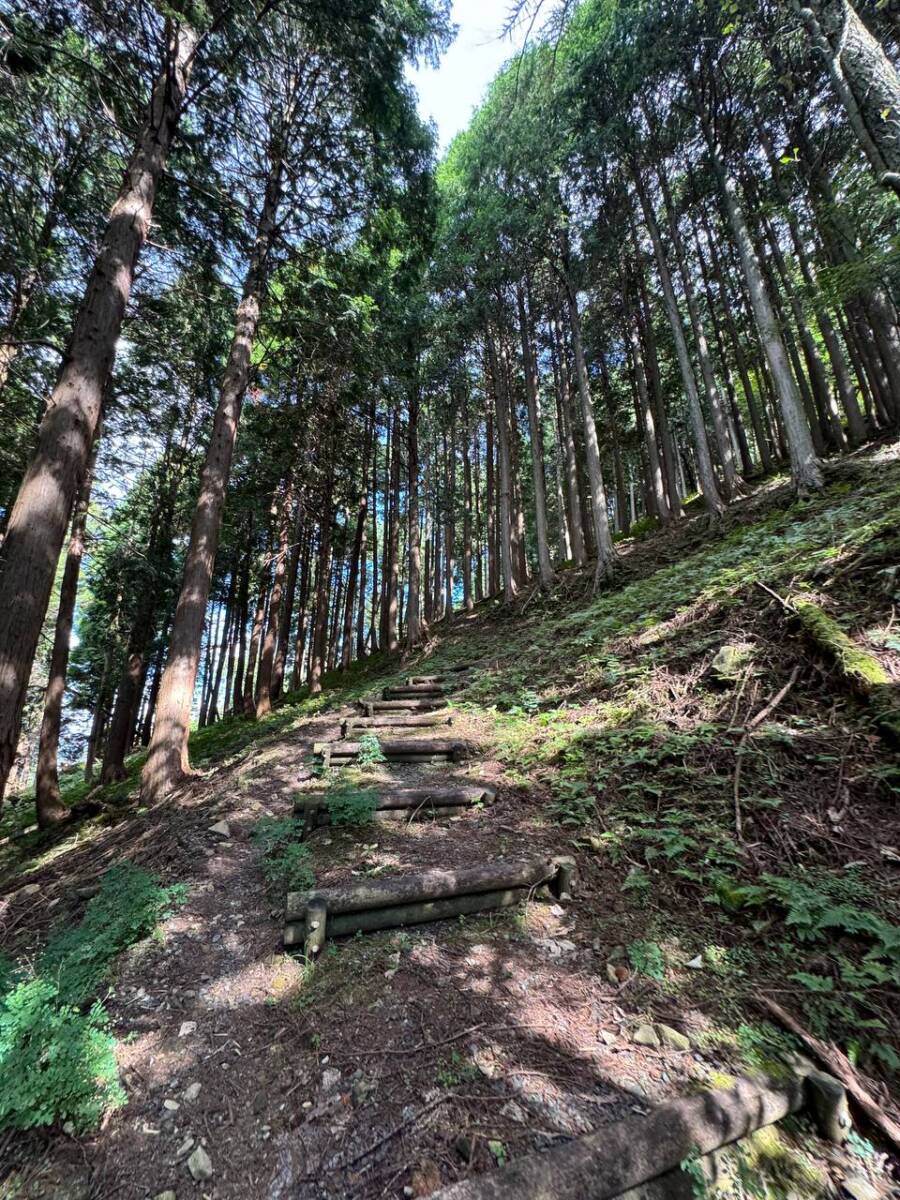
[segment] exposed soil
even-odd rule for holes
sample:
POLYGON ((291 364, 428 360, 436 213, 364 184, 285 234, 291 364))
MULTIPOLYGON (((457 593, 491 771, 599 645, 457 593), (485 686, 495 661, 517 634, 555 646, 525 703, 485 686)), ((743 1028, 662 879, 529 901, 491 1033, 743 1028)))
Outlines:
MULTIPOLYGON (((364 874, 554 852, 576 853, 580 878, 574 903, 528 903, 523 910, 329 944, 313 971, 280 951, 284 899, 267 891, 250 832, 260 815, 287 816, 302 785, 313 742, 336 736, 340 713, 327 714, 260 742, 239 762, 209 773, 170 801, 99 831, 8 888, 0 903, 6 952, 27 957, 57 920, 77 920, 85 902, 76 895, 123 855, 190 889, 187 903, 121 963, 108 1004, 128 1101, 91 1137, 75 1140, 59 1130, 0 1138, 0 1178, 27 1200, 151 1197, 171 1188, 179 1198, 425 1197, 444 1183, 601 1126, 700 1086, 716 1085, 735 1064, 728 1048, 705 1036, 727 1015, 737 1020, 733 994, 708 971, 698 970, 693 992, 663 987, 629 967, 622 947, 644 931, 642 903, 621 890, 628 867, 597 854, 569 827, 548 817, 549 772, 535 769, 526 790, 496 754, 496 735, 490 711, 464 705, 451 732, 468 739, 472 758, 463 766, 373 768, 373 781, 486 780, 499 788, 495 802, 452 819, 318 829, 310 839, 317 884, 364 874), (650 1021, 690 1036, 689 1050, 634 1042, 650 1021), (199 1143, 212 1160, 212 1178, 195 1183, 186 1162, 199 1143), (229 837, 209 829, 224 818, 229 837)), ((829 701, 833 719, 793 738, 778 771, 786 798, 776 820, 751 804, 746 815, 749 852, 764 861, 863 861, 890 887, 894 867, 882 854, 896 827, 895 801, 869 780, 884 751, 828 686, 828 667, 810 663, 773 604, 750 619, 742 608, 682 611, 655 630, 668 646, 653 685, 673 731, 707 720, 730 723, 738 733, 688 756, 697 771, 731 789, 740 727, 801 667, 782 712, 801 718, 829 701), (751 636, 759 646, 758 671, 738 695, 721 693, 715 711, 700 711, 692 686, 721 642, 751 636)), ((790 1153, 820 1172, 817 1194, 833 1194, 859 1161, 826 1147, 802 1120, 789 1125, 790 1153)), ((663 871, 658 885, 674 931, 710 921, 700 894, 668 886, 663 871)), ((636 577, 660 562, 660 546, 674 558, 702 534, 696 521, 672 542, 636 546, 622 569, 636 577)), ((478 616, 471 628, 494 653, 480 653, 479 671, 503 673, 504 625, 478 616)), ((574 718, 599 688, 578 670, 561 668, 556 683, 574 718)), ((800 990, 781 979, 759 978, 751 986, 772 988, 802 1006, 800 990)), ((626 662, 647 645, 627 636, 606 649, 626 662)), ((746 503, 747 521, 779 500, 769 494, 746 503)), ((736 936, 748 944, 771 935, 744 925, 736 936)), ((634 779, 608 780, 610 805, 634 779)), ((885 601, 870 597, 872 622, 883 619, 885 601)), ((541 621, 536 606, 514 637, 527 638, 527 620, 541 621)), ((888 1187, 877 1155, 870 1176, 888 1187)))

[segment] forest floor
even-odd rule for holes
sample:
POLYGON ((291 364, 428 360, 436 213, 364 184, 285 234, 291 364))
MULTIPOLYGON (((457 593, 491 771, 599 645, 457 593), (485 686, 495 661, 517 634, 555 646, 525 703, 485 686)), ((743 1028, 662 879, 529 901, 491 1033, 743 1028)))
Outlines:
MULTIPOLYGON (((26 832, 28 801, 8 807, 0 827, 0 922, 4 952, 21 964, 33 962, 55 927, 78 923, 103 872, 124 858, 183 888, 183 902, 115 963, 106 1004, 127 1102, 109 1112, 96 1132, 78 1137, 58 1128, 0 1134, 0 1183, 9 1197, 78 1199, 176 1197, 426 1197, 438 1186, 775 1060, 797 1046, 757 1006, 764 994, 851 1055, 885 1109, 897 1117, 900 1017, 897 1001, 900 767, 868 703, 848 689, 834 663, 812 646, 779 598, 812 597, 900 686, 900 447, 893 443, 831 468, 825 493, 797 502, 780 479, 760 485, 713 534, 697 516, 675 529, 624 542, 615 584, 592 597, 589 576, 567 571, 552 595, 531 594, 509 610, 492 601, 435 628, 424 652, 407 661, 381 658, 329 679, 323 698, 292 697, 264 723, 228 720, 191 740, 197 776, 180 794, 148 810, 133 804, 138 757, 125 784, 94 794, 109 805, 103 814, 52 836, 26 832), (575 854, 580 879, 572 901, 329 943, 314 967, 280 950, 284 902, 254 835, 262 818, 288 819, 310 765, 313 742, 336 736, 338 713, 409 672, 473 666, 452 696, 454 732, 473 746, 469 762, 450 768, 402 768, 391 775, 474 778, 497 787, 496 801, 450 821, 320 828, 311 836, 308 862, 318 882, 547 852, 575 854), (209 1155, 211 1175, 196 1183, 186 1164, 199 1144, 209 1155)), ((747 1143, 735 1195, 878 1197, 897 1193, 897 1165, 864 1122, 842 1152, 823 1145, 803 1119, 791 1119, 747 1143)), ((385 778, 378 764, 341 775, 355 785, 385 778)))

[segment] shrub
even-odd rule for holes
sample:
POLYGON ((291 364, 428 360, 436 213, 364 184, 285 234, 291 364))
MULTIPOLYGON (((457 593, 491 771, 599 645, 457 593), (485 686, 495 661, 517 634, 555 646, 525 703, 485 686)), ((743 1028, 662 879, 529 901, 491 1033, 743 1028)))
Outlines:
POLYGON ((182 885, 163 887, 148 873, 128 861, 110 868, 103 877, 99 894, 88 903, 83 919, 78 925, 61 928, 52 934, 38 964, 38 974, 53 983, 63 1004, 82 1004, 96 992, 106 975, 110 964, 117 954, 149 934, 158 922, 183 901, 185 893, 182 885))
POLYGON ((0 1076, 4 1080, 0 1095, 0 1128, 25 1129, 58 1121, 71 1122, 78 1132, 94 1126, 108 1107, 124 1105, 126 1096, 118 1082, 114 1039, 106 1032, 107 1017, 102 1005, 96 1001, 87 1012, 59 1001, 59 993, 54 983, 38 978, 18 984, 0 1003, 0 1076))
POLYGON ((357 761, 360 766, 374 765, 386 762, 386 757, 382 751, 378 737, 369 733, 360 735, 357 761))
POLYGON ((325 798, 332 824, 357 826, 365 824, 371 821, 377 805, 377 793, 373 790, 356 787, 351 784, 343 784, 332 787, 325 798))
POLYGON ((303 819, 262 817, 257 823, 252 834, 260 855, 262 869, 267 881, 271 886, 288 890, 306 890, 314 884, 314 875, 309 863, 309 852, 307 846, 300 841, 303 819))

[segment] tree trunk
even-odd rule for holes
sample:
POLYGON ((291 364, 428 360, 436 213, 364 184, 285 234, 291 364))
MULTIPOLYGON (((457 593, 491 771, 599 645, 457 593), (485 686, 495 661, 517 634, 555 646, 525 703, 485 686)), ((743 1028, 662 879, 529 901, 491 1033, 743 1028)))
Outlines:
POLYGON ((500 562, 503 579, 505 603, 513 603, 518 595, 514 558, 511 471, 509 440, 509 422, 506 404, 505 388, 501 379, 495 344, 491 332, 486 331, 486 342, 489 365, 489 374, 493 384, 498 448, 499 486, 499 532, 500 562))
POLYGON ((270 560, 267 552, 258 579, 257 602, 253 620, 245 670, 243 679, 241 701, 239 711, 249 716, 254 710, 254 681, 265 619, 269 580, 270 560))
POLYGON ((400 559, 399 554, 400 520, 400 415, 398 406, 393 415, 393 425, 390 470, 390 498, 391 520, 387 547, 386 574, 386 648, 391 653, 395 653, 399 645, 398 622, 400 559))
POLYGON ((185 100, 198 34, 188 26, 168 21, 162 69, 154 85, 149 113, 126 171, 125 180, 114 205, 74 323, 65 358, 39 429, 36 449, 24 477, 8 525, 0 559, 0 803, 15 756, 27 686, 75 496, 84 475, 100 417, 103 394, 111 369, 138 258, 148 233, 156 191, 185 100))
POLYGON ((322 518, 320 524, 320 540, 312 630, 309 675, 309 695, 321 694, 326 645, 329 582, 331 573, 331 556, 334 516, 333 492, 334 488, 334 465, 329 463, 323 498, 322 518))
POLYGON ((445 478, 446 482, 445 535, 445 553, 446 557, 445 580, 445 617, 449 622, 453 616, 455 573, 455 465, 456 418, 454 413, 451 417, 449 433, 449 448, 445 441, 445 478))
POLYGON ((38 825, 44 829, 64 818, 69 810, 61 803, 58 770, 58 755, 62 712, 79 577, 85 545, 86 526, 99 438, 94 443, 82 483, 76 500, 68 550, 62 581, 41 724, 36 775, 36 812, 38 825))
POLYGON ((200 483, 182 581, 171 634, 168 660, 161 685, 156 723, 142 777, 142 796, 151 801, 169 793, 190 770, 188 747, 191 708, 199 661, 200 645, 240 413, 250 375, 253 349, 268 275, 269 253, 277 230, 277 212, 282 190, 283 159, 281 147, 276 143, 271 147, 269 172, 229 354, 200 483))
POLYGON ((278 535, 279 541, 269 602, 269 611, 255 693, 255 715, 257 720, 271 713, 274 664, 279 635, 279 622, 281 617, 282 599, 288 562, 290 536, 292 527, 292 513, 294 494, 293 481, 290 477, 285 485, 280 514, 278 535))
POLYGON ((242 713, 243 706, 243 683, 246 666, 246 633, 249 616, 249 594, 253 531, 251 521, 247 533, 247 549, 244 556, 239 587, 237 619, 238 625, 238 655, 234 677, 231 701, 231 709, 234 714, 242 713))
POLYGON ((584 436, 589 478, 591 503, 597 558, 594 580, 594 588, 612 577, 616 563, 616 554, 610 531, 605 487, 603 480, 600 454, 582 339, 581 324, 576 294, 567 271, 564 272, 564 283, 575 363, 576 379, 581 405, 584 436))
POLYGON ((564 343, 559 325, 555 320, 552 324, 552 339, 555 349, 553 358, 557 371, 557 394, 559 427, 564 441, 566 488, 568 503, 569 528, 573 559, 577 567, 583 567, 587 560, 582 513, 582 504, 579 485, 578 461, 571 421, 572 406, 569 391, 569 374, 564 343))
POLYGON ((707 125, 706 132, 713 168, 719 183, 727 214, 738 249, 762 346, 772 375, 779 407, 787 438, 794 486, 800 494, 821 488, 824 480, 809 429, 770 298, 766 290, 761 270, 738 196, 736 180, 727 173, 707 125))
POLYGON ((408 578, 407 613, 407 647, 411 650, 419 644, 428 626, 423 630, 421 611, 421 582, 419 504, 419 450, 418 443, 419 395, 419 383, 416 379, 412 382, 409 399, 407 442, 407 480, 408 498, 407 509, 408 531, 408 578))
POLYGON ((497 553, 497 540, 495 527, 497 514, 495 503, 496 484, 495 475, 494 422, 492 412, 487 413, 486 422, 486 532, 488 551, 488 594, 494 597, 499 591, 499 575, 497 553))
POLYGON ((535 509, 535 526, 538 554, 539 578, 541 587, 547 591, 554 585, 555 578, 550 555, 547 511, 543 437, 538 386, 537 366, 532 346, 531 318, 526 309, 525 294, 522 285, 518 284, 516 290, 525 382, 531 451, 535 509))
POLYGON ((463 476, 463 553, 462 557, 463 603, 466 611, 472 611, 474 606, 472 590, 472 567, 473 563, 472 544, 472 510, 473 506, 471 454, 471 432, 469 422, 468 395, 464 393, 462 403, 463 419, 462 442, 463 476))
POLYGON ((713 519, 719 519, 725 511, 725 505, 719 492, 707 438, 702 410, 679 311, 658 226, 649 197, 641 179, 639 169, 635 163, 632 167, 632 175, 647 227, 650 234, 665 306, 675 345, 676 353, 688 403, 688 412, 701 487, 708 515, 713 519))
POLYGON ((900 77, 881 46, 862 21, 849 0, 793 0, 793 7, 800 15, 808 31, 813 45, 822 54, 836 93, 847 114, 853 132, 881 184, 890 188, 900 197, 900 77))

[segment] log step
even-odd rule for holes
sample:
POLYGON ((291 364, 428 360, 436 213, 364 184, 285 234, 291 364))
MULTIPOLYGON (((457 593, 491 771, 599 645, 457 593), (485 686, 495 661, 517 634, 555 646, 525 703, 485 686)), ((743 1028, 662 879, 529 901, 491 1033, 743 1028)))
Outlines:
POLYGON ((443 698, 445 694, 444 690, 440 685, 421 684, 419 685, 400 685, 384 688, 382 694, 382 700, 421 699, 432 699, 443 698))
POLYGON ((397 714, 388 713, 372 716, 347 718, 342 722, 341 729, 342 737, 347 738, 356 730, 387 728, 413 728, 452 725, 452 716, 446 712, 403 713, 397 714))
MULTIPOLYGON (((380 749, 387 761, 418 763, 441 761, 460 762, 466 757, 467 747, 465 741, 448 739, 410 739, 400 740, 379 740, 380 749)), ((336 763, 346 763, 356 759, 362 747, 359 741, 343 741, 314 743, 313 752, 322 756, 324 765, 328 767, 336 763)))
MULTIPOLYGON (((495 790, 484 783, 440 788, 397 788, 377 793, 374 820, 412 820, 418 817, 445 818, 462 813, 476 804, 491 802, 495 796, 495 790)), ((314 829, 331 823, 326 794, 321 793, 309 793, 295 802, 295 814, 303 817, 303 830, 300 839, 305 839, 314 829)))
POLYGON ((444 697, 423 698, 411 698, 390 700, 378 699, 374 700, 364 699, 357 702, 362 711, 368 716, 373 716, 380 713, 427 712, 437 711, 448 707, 448 702, 444 697))
POLYGON ((318 953, 326 937, 338 937, 359 932, 398 927, 511 906, 528 897, 568 899, 574 877, 574 860, 564 857, 526 861, 501 860, 459 869, 432 868, 391 878, 355 880, 329 888, 288 894, 284 943, 286 947, 303 947, 307 957, 318 953))

